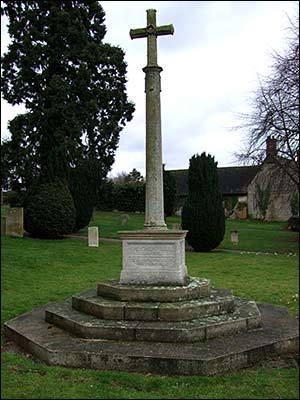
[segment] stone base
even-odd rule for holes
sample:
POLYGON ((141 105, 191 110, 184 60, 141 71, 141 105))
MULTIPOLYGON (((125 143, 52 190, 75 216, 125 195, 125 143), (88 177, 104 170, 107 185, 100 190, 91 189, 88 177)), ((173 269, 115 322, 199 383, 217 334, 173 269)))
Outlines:
POLYGON ((177 230, 154 230, 148 229, 140 231, 123 231, 119 233, 122 240, 123 254, 123 262, 120 280, 120 284, 145 285, 185 285, 188 279, 187 270, 185 263, 185 238, 187 231, 177 230))
POLYGON ((244 331, 237 334, 212 338, 210 340, 191 343, 181 343, 141 341, 130 341, 99 339, 89 339, 76 337, 72 334, 45 321, 45 312, 49 305, 48 304, 9 321, 4 324, 4 334, 6 338, 12 340, 28 352, 50 365, 58 365, 67 367, 86 368, 101 370, 110 370, 171 375, 210 375, 224 373, 251 366, 260 361, 279 355, 298 352, 299 348, 299 327, 298 322, 285 307, 278 307, 268 304, 259 305, 262 321, 262 328, 254 331, 244 331))

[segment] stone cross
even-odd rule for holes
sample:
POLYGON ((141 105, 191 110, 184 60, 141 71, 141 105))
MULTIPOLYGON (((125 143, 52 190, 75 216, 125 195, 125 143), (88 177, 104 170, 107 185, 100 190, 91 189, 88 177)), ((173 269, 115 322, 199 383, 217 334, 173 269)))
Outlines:
POLYGON ((157 36, 173 34, 174 30, 173 25, 156 26, 156 10, 150 8, 147 12, 147 28, 131 29, 130 34, 131 39, 147 37, 147 65, 142 69, 145 73, 146 111, 146 191, 145 220, 144 227, 147 229, 167 229, 164 219, 163 188, 162 149, 161 129, 160 84, 160 73, 162 69, 157 63, 157 36))

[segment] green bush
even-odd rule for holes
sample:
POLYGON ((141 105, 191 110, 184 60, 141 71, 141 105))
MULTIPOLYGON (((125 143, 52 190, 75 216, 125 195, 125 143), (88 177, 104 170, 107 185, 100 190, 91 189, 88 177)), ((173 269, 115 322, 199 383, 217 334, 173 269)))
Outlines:
POLYGON ((193 156, 190 160, 188 175, 189 190, 189 194, 184 204, 182 211, 182 228, 188 231, 186 238, 188 243, 192 246, 195 251, 200 252, 204 252, 209 251, 215 248, 220 244, 224 237, 225 231, 225 219, 222 201, 222 195, 219 188, 217 165, 213 157, 204 153, 199 156, 198 154, 193 156))
POLYGON ((175 200, 176 188, 176 180, 174 176, 170 171, 165 171, 164 169, 163 174, 163 179, 164 201, 164 212, 166 217, 173 215, 174 209, 175 200))
POLYGON ((71 233, 74 229, 76 213, 73 199, 66 183, 57 181, 58 182, 37 184, 29 190, 24 203, 24 228, 27 232, 36 237, 53 239, 60 238, 67 234, 71 233))
POLYGON ((8 205, 12 206, 11 205, 11 204, 17 196, 17 192, 15 191, 9 190, 11 191, 3 192, 3 204, 8 205))
POLYGON ((121 211, 134 212, 145 212, 145 184, 125 184, 123 185, 115 185, 113 192, 113 200, 114 208, 121 211))
POLYGON ((110 185, 108 184, 104 187, 100 201, 98 201, 97 208, 101 210, 109 211, 115 209, 122 211, 133 212, 145 212, 145 184, 141 183, 130 184, 114 184, 110 185))
POLYGON ((299 232, 299 216, 291 216, 287 222, 287 225, 288 229, 292 230, 293 231, 299 232))
POLYGON ((96 194, 97 182, 100 186, 100 182, 97 179, 97 166, 92 162, 87 160, 70 171, 69 180, 69 188, 74 201, 74 205, 76 210, 76 217, 74 231, 77 231, 87 226, 92 218, 94 208, 96 205, 96 194))
POLYGON ((19 191, 9 190, 11 191, 3 192, 3 204, 8 205, 10 205, 10 207, 23 207, 25 192, 23 191, 19 191))
POLYGON ((98 210, 107 211, 112 211, 114 208, 114 199, 113 195, 114 187, 115 186, 112 181, 105 181, 101 186, 99 192, 96 206, 98 210))

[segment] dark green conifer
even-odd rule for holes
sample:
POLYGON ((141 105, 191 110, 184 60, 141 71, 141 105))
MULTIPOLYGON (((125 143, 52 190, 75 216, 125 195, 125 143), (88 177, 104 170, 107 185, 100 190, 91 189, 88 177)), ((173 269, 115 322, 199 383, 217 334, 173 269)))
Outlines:
POLYGON ((175 200, 176 188, 176 180, 173 174, 169 171, 165 171, 165 168, 163 171, 163 180, 164 202, 164 212, 166 217, 173 215, 174 209, 175 200))
POLYGON ((182 228, 188 231, 186 239, 188 243, 192 246, 195 251, 200 252, 207 252, 217 247, 224 238, 225 230, 225 219, 222 201, 222 196, 219 187, 217 168, 217 164, 214 159, 210 154, 206 155, 204 151, 200 156, 197 154, 190 158, 188 175, 189 193, 182 211, 182 228))
MULTIPOLYGON (((59 1, 45 0, 3 0, 1 13, 8 17, 8 30, 12 41, 2 59, 2 96, 11 104, 25 104, 27 112, 10 122, 11 140, 14 147, 14 155, 20 160, 20 164, 29 165, 34 178, 42 178, 46 182, 60 178, 68 178, 68 172, 84 159, 98 159, 104 178, 113 164, 115 151, 118 145, 120 132, 127 121, 131 120, 134 109, 133 104, 128 101, 126 91, 126 66, 123 49, 103 42, 106 31, 104 10, 98 1, 90 0, 63 0, 59 1)), ((18 165, 14 172, 17 179, 25 185, 32 181, 22 166, 18 165)))
POLYGON ((70 234, 74 229, 76 213, 74 205, 74 202, 66 182, 60 181, 33 185, 27 193, 24 204, 24 229, 34 237, 50 239, 56 239, 61 238, 65 235, 70 234))
MULTIPOLYGON (((104 10, 98 1, 92 0, 23 0, 3 0, 0 14, 8 16, 8 30, 12 41, 2 59, 2 78, 1 82, 3 98, 11 104, 25 104, 27 113, 16 116, 9 124, 11 139, 6 146, 8 155, 7 166, 13 166, 6 174, 14 185, 16 191, 28 190, 34 183, 45 184, 59 181, 68 183, 74 193, 74 182, 70 184, 70 176, 86 162, 96 162, 95 174, 84 177, 90 190, 96 191, 112 166, 121 131, 127 122, 131 120, 135 105, 128 101, 126 91, 126 65, 122 48, 102 42, 106 33, 104 10)), ((77 222, 87 221, 90 208, 90 199, 86 191, 86 209, 87 213, 83 219, 81 212, 84 208, 84 198, 82 194, 74 199, 80 213, 77 222)))

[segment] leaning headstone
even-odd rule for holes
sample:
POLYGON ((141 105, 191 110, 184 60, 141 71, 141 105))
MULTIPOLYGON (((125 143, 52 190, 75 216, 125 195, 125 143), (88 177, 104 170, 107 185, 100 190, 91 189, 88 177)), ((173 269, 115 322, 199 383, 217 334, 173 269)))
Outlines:
POLYGON ((14 207, 12 208, 8 208, 6 211, 6 235, 9 236, 19 237, 23 237, 24 233, 23 222, 23 208, 21 207, 14 207))
POLYGON ((231 232, 231 241, 233 245, 238 245, 238 231, 236 230, 232 231, 231 232))
POLYGON ((5 235, 6 233, 6 218, 7 217, 3 216, 1 218, 1 235, 5 235))
POLYGON ((88 246, 91 247, 98 247, 99 245, 99 238, 98 227, 88 227, 88 246))
POLYGON ((123 226, 127 226, 128 224, 129 219, 129 215, 127 214, 122 214, 119 219, 119 225, 123 226))

